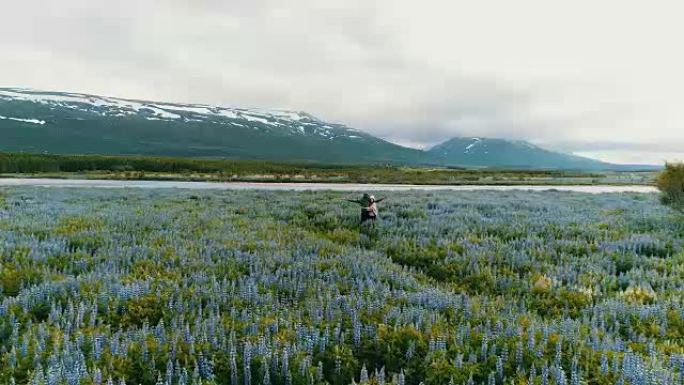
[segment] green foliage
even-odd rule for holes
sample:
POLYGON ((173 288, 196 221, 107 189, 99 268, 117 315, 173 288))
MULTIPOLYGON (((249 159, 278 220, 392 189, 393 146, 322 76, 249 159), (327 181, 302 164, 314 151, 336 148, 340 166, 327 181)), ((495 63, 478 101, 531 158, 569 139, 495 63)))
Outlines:
MULTIPOLYGON (((280 162, 252 160, 203 159, 144 156, 59 155, 50 154, 6 153, 0 152, 0 174, 37 174, 53 176, 76 174, 109 179, 153 180, 158 179, 184 180, 236 181, 305 182, 381 183, 400 184, 543 184, 650 183, 652 173, 590 173, 550 170, 461 169, 457 168, 409 168, 396 165, 367 165, 329 164, 306 162, 280 162)), ((408 210, 402 214, 408 219, 420 214, 408 210)))
POLYGON ((42 276, 41 272, 36 270, 29 257, 30 249, 23 247, 0 250, 2 259, 0 259, 0 299, 2 295, 9 296, 15 296, 25 286, 39 281, 42 276))
POLYGON ((283 174, 304 171, 308 168, 315 170, 325 170, 327 166, 321 166, 301 164, 286 164, 262 161, 236 160, 206 160, 183 158, 178 158, 143 156, 110 156, 88 155, 68 155, 5 153, 0 153, 0 173, 25 173, 70 172, 109 171, 133 178, 144 177, 144 172, 174 173, 219 173, 227 175, 238 174, 276 173, 283 174))
POLYGON ((155 325, 162 319, 167 308, 167 299, 159 296, 150 294, 140 298, 129 301, 125 309, 119 317, 119 325, 122 327, 141 326, 145 323, 155 325))
POLYGON ((563 289, 557 290, 550 290, 546 292, 537 292, 531 299, 531 307, 537 310, 540 315, 551 317, 557 317, 565 315, 569 315, 573 317, 579 316, 584 308, 591 305, 591 297, 583 293, 571 290, 563 289))
POLYGON ((667 163, 665 169, 658 176, 655 183, 661 192, 661 199, 662 203, 671 207, 681 212, 684 212, 684 163, 667 163))

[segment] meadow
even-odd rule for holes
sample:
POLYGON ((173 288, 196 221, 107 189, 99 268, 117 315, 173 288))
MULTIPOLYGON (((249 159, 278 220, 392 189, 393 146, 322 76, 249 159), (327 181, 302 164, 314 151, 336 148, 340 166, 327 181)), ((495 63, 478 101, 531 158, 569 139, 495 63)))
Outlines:
POLYGON ((355 384, 532 384, 536 385, 623 384, 684 384, 684 220, 660 205, 655 194, 590 194, 559 192, 394 192, 380 205, 381 219, 375 226, 358 226, 358 208, 342 199, 357 197, 337 192, 288 192, 25 188, 0 189, 0 384, 71 385, 148 385, 355 384))

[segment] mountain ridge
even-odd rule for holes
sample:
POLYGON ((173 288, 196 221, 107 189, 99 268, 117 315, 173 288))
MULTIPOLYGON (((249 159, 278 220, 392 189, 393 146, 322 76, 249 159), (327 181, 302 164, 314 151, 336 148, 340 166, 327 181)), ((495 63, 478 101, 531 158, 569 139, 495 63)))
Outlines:
POLYGON ((0 143, 0 151, 48 152, 60 154, 151 155, 238 159, 257 159, 279 161, 299 161, 333 163, 424 165, 430 166, 571 169, 581 168, 589 170, 614 169, 621 166, 590 159, 546 150, 524 141, 481 138, 453 138, 426 150, 404 147, 343 124, 323 121, 306 112, 280 109, 240 108, 206 105, 150 101, 67 92, 44 91, 19 88, 0 88, 0 129, 3 139, 0 143), (491 155, 486 149, 497 149, 491 155))

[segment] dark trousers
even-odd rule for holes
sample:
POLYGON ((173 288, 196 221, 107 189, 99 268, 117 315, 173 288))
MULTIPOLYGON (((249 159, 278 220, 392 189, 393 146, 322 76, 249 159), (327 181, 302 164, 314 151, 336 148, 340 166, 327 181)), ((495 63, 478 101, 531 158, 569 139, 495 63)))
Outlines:
POLYGON ((365 209, 362 209, 361 212, 361 221, 362 223, 365 222, 369 220, 374 221, 376 218, 376 216, 374 215, 369 211, 365 209))

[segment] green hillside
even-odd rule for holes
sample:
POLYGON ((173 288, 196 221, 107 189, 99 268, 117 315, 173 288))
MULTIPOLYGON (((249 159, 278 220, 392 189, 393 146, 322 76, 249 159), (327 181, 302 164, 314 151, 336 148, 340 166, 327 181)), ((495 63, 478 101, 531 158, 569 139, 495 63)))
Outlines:
POLYGON ((344 164, 468 167, 575 170, 653 169, 652 167, 618 166, 582 157, 549 151, 525 142, 500 139, 454 138, 426 151, 403 147, 342 124, 327 122, 300 111, 233 108, 193 104, 183 104, 141 101, 81 94, 0 88, 0 151, 13 152, 65 154, 132 155, 255 160, 344 164))

